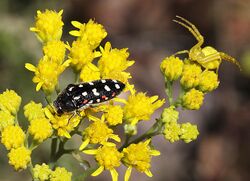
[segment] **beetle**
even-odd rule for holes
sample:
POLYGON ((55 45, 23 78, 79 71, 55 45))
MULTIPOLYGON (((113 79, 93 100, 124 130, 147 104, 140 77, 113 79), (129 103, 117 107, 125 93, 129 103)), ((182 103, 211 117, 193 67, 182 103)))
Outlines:
POLYGON ((63 115, 61 114, 68 113, 77 112, 93 105, 108 101, 120 94, 125 87, 125 84, 117 80, 109 79, 100 79, 102 80, 90 81, 92 82, 87 82, 76 84, 70 84, 61 92, 53 103, 54 106, 58 115, 63 115))

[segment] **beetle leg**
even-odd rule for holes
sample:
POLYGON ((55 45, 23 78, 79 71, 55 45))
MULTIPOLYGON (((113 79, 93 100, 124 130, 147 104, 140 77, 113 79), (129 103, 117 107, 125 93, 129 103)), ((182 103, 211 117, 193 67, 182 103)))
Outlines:
POLYGON ((181 50, 183 51, 179 51, 174 54, 173 55, 173 56, 183 54, 189 54, 189 51, 187 50, 181 50))

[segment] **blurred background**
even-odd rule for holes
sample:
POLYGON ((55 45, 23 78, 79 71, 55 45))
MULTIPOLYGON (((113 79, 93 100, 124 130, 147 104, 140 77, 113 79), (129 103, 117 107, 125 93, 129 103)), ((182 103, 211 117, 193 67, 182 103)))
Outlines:
MULTIPOLYGON (((181 141, 170 145, 161 135, 153 139, 154 145, 163 154, 152 159, 152 172, 155 176, 150 178, 133 170, 131 180, 142 181, 166 181, 250 181, 250 69, 250 0, 209 0, 86 0, 0 0, 0 91, 3 92, 6 88, 13 89, 23 98, 22 106, 31 100, 44 102, 43 94, 35 92, 35 86, 31 81, 33 74, 23 68, 25 62, 37 63, 42 54, 41 45, 29 29, 33 24, 37 10, 53 9, 57 10, 64 9, 63 18, 64 24, 64 40, 72 41, 67 32, 74 29, 69 22, 75 20, 86 22, 91 18, 104 25, 108 33, 108 37, 102 42, 111 41, 113 47, 120 48, 129 47, 130 58, 136 61, 135 65, 129 69, 133 77, 132 81, 138 90, 146 92, 150 95, 158 95, 162 98, 165 98, 163 78, 159 70, 161 60, 177 51, 191 48, 196 42, 195 38, 185 29, 172 21, 178 14, 194 23, 205 38, 205 45, 210 45, 221 51, 228 53, 239 60, 243 68, 242 72, 234 65, 224 61, 219 69, 220 87, 206 96, 203 107, 198 111, 181 111, 181 121, 185 122, 189 121, 197 124, 200 132, 199 139, 187 145, 181 141)), ((0 181, 31 180, 27 171, 19 172, 13 172, 12 167, 8 165, 7 152, 4 147, 0 145, 0 181)), ((41 147, 33 153, 35 163, 40 163, 48 161, 48 140, 41 147)), ((82 168, 68 156, 61 158, 61 165, 77 173, 82 172, 82 168)), ((111 180, 110 174, 106 172, 98 177, 87 179, 92 181, 111 180)), ((154 121, 140 124, 139 132, 144 132, 154 121)), ((67 85, 71 79, 62 80, 62 84, 67 85)), ((152 118, 159 116, 161 109, 152 118)), ((121 168, 121 179, 125 168, 121 168)))

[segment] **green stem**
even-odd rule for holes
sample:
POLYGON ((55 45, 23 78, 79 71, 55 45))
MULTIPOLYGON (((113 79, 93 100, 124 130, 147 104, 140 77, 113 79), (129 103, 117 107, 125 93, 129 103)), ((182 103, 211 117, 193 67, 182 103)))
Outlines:
POLYGON ((79 83, 80 73, 79 71, 75 71, 75 83, 79 83))
POLYGON ((55 165, 56 159, 55 161, 55 156, 57 148, 57 143, 58 139, 57 141, 58 138, 52 138, 51 147, 50 163, 50 167, 53 169, 55 165))
POLYGON ((169 104, 170 106, 173 105, 173 93, 172 88, 173 82, 171 81, 167 81, 169 80, 165 79, 165 91, 169 101, 169 104))
POLYGON ((129 142, 129 141, 123 145, 119 148, 119 151, 122 151, 124 147, 125 148, 129 146, 129 145, 135 143, 133 144, 139 143, 139 142, 152 137, 158 135, 162 133, 162 128, 164 124, 160 119, 157 119, 155 124, 151 126, 152 127, 148 129, 150 130, 148 130, 143 134, 137 138, 132 141, 129 142))
POLYGON ((180 90, 179 94, 177 99, 173 104, 176 108, 180 106, 181 106, 182 102, 182 98, 185 93, 185 91, 183 87, 181 87, 180 90))
POLYGON ((98 164, 97 166, 90 168, 85 171, 81 174, 74 178, 73 177, 73 181, 83 181, 94 172, 99 168, 98 164))
POLYGON ((32 162, 30 160, 30 163, 28 164, 28 168, 30 175, 31 173, 32 179, 33 181, 34 179, 33 166, 32 162))

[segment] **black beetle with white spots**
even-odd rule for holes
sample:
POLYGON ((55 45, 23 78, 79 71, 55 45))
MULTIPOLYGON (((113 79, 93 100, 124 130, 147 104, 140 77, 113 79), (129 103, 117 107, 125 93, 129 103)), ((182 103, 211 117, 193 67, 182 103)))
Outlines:
POLYGON ((107 79, 101 79, 103 80, 98 80, 90 82, 83 83, 77 84, 70 84, 59 94, 57 98, 54 102, 54 107, 55 107, 58 114, 60 115, 64 113, 68 113, 76 111, 82 110, 92 105, 98 104, 106 101, 110 100, 120 94, 125 87, 125 84, 117 80, 107 79))

